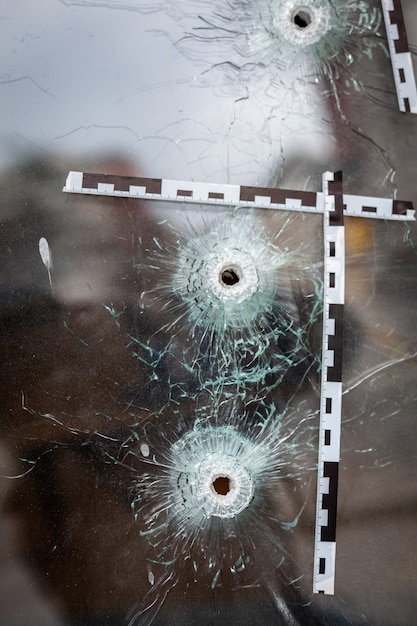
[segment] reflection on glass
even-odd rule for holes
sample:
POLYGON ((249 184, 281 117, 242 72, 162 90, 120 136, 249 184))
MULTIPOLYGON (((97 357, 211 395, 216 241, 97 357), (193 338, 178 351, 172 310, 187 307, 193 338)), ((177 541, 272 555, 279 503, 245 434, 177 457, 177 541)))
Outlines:
MULTIPOLYGON (((69 170, 278 186, 304 190, 319 190, 322 171, 343 169, 345 193, 416 199, 414 175, 416 120, 398 111, 379 2, 190 2, 48 1, 43 7, 4 6, 2 48, 1 192, 2 404, 0 554, 1 558, 0 622, 8 625, 99 626, 130 624, 350 624, 407 625, 415 622, 415 533, 416 225, 346 218, 347 259, 343 367, 343 426, 340 470, 335 597, 312 595, 315 487, 321 339, 323 237, 321 217, 240 208, 236 211, 124 199, 69 197, 60 192, 69 170)), ((402 1, 411 49, 416 26, 411 2, 402 1)))

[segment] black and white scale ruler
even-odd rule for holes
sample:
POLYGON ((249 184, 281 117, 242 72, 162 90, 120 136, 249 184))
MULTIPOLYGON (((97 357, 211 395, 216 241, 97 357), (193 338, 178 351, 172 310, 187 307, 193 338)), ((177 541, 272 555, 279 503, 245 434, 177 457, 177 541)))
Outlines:
MULTIPOLYGON (((261 187, 174 180, 166 179, 138 177, 85 173, 70 171, 63 192, 144 199, 188 203, 208 204, 222 206, 241 206, 265 209, 274 209, 315 213, 323 213, 325 198, 324 192, 314 192, 261 187)), ((414 214, 412 202, 383 198, 343 194, 343 211, 345 216, 375 218, 394 220, 414 220, 414 214)))
POLYGON ((408 44, 404 19, 401 4, 401 0, 381 0, 387 35, 398 101, 400 111, 405 112, 417 113, 417 90, 411 55, 408 44))
POLYGON ((313 586, 314 593, 334 594, 336 544, 336 520, 342 408, 342 345, 345 269, 344 216, 386 219, 391 220, 415 220, 412 202, 380 198, 343 194, 341 172, 323 174, 323 192, 315 192, 150 178, 70 172, 63 192, 188 203, 251 207, 263 209, 299 211, 323 214, 324 242, 324 290, 323 329, 318 471, 313 586))
POLYGON ((342 369, 343 317, 345 282, 345 248, 342 179, 342 172, 333 173, 325 172, 323 176, 324 210, 323 218, 324 252, 323 322, 322 359, 318 466, 314 558, 313 593, 334 594, 336 546, 336 522, 342 410, 342 369))

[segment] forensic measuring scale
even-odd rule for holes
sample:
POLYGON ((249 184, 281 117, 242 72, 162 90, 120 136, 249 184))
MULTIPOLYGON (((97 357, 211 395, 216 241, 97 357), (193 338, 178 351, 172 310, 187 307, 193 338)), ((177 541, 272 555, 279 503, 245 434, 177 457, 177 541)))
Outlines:
MULTIPOLYGON (((412 202, 382 198, 343 194, 341 172, 323 174, 321 192, 315 192, 223 184, 85 173, 71 171, 68 176, 63 192, 130 198, 233 207, 241 205, 250 208, 323 213, 324 249, 323 326, 318 463, 314 555, 313 593, 334 594, 336 546, 336 523, 342 411, 342 356, 345 277, 345 249, 344 216, 402 221, 415 219, 412 202)), ((382 5, 393 69, 399 107, 402 112, 417 113, 417 92, 400 0, 382 0, 382 5)))
POLYGON ((417 113, 417 94, 416 83, 413 68, 411 55, 408 44, 404 19, 400 0, 382 0, 382 6, 386 29, 391 60, 399 107, 400 111, 405 112, 417 113))
POLYGON ((63 192, 176 202, 223 206, 243 206, 264 209, 323 213, 324 239, 323 339, 320 413, 315 552, 314 593, 334 594, 336 539, 336 518, 341 428, 343 318, 345 268, 344 216, 375 218, 390 220, 414 220, 414 210, 411 202, 382 198, 343 194, 341 173, 323 173, 323 192, 312 192, 282 189, 123 176, 70 172, 63 192))

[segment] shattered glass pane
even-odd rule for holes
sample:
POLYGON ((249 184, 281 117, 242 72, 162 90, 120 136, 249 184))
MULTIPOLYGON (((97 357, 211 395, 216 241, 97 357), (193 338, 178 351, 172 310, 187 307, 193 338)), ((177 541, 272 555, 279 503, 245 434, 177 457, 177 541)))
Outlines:
MULTIPOLYGON (((414 176, 417 118, 399 112, 380 1, 364 0, 192 1, 48 0, 41 5, 2 7, 2 102, 0 166, 1 193, 2 407, 0 454, 0 623, 9 625, 76 626, 195 624, 414 624, 416 611, 416 391, 416 224, 345 217, 346 283, 344 318, 342 431, 338 505, 335 596, 313 594, 315 520, 323 307, 323 219, 321 215, 253 208, 97 196, 65 195, 61 191, 69 170, 320 191, 323 171, 343 170, 343 193, 417 201, 414 176)), ((413 0, 401 1, 410 48, 414 55, 417 29, 413 0)))
POLYGON ((224 214, 218 209, 190 211, 172 217, 172 209, 162 209, 148 203, 147 222, 139 218, 142 231, 138 238, 138 263, 134 264, 138 275, 140 295, 130 335, 134 354, 148 368, 150 380, 160 378, 172 388, 192 385, 194 389, 211 389, 213 393, 233 389, 227 393, 247 395, 247 382, 260 393, 289 381, 294 387, 294 377, 303 381, 311 370, 318 370, 319 364, 310 344, 312 331, 321 314, 320 238, 307 243, 301 233, 320 219, 315 216, 307 222, 302 214, 295 216, 284 213, 241 210, 224 214), (166 374, 158 375, 166 362, 166 374), (162 216, 156 224, 151 215, 162 216))

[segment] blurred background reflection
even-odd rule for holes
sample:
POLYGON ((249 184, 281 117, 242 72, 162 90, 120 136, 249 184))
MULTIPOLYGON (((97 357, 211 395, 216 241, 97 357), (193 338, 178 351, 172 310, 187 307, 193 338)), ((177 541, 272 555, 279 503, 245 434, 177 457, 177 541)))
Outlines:
MULTIPOLYGON (((146 624, 336 624, 413 625, 417 611, 416 452, 417 261, 415 224, 346 218, 346 285, 343 374, 344 396, 337 532, 336 596, 312 596, 316 453, 320 381, 322 218, 257 211, 247 213, 280 249, 295 254, 296 263, 287 270, 285 294, 292 332, 302 339, 301 358, 270 376, 236 385, 218 374, 219 353, 211 353, 208 370, 199 355, 203 332, 191 335, 157 290, 170 279, 186 238, 196 237, 224 217, 226 211, 125 199, 63 195, 62 189, 69 170, 320 190, 322 171, 343 169, 345 193, 394 197, 417 202, 415 183, 417 117, 398 110, 379 2, 316 3, 316 11, 338 8, 347 36, 336 40, 341 61, 325 71, 283 42, 280 29, 290 2, 206 2, 146 2, 46 0, 41 8, 17 3, 1 9, 2 113, 0 124, 0 284, 3 367, 1 372, 0 517, 0 624, 52 626, 146 624), (252 546, 251 561, 239 578, 224 574, 216 582, 193 571, 193 552, 185 550, 172 571, 155 557, 152 543, 131 511, 137 485, 147 488, 148 454, 157 456, 192 426, 197 415, 228 415, 230 402, 236 415, 252 415, 238 425, 242 436, 251 436, 255 427, 252 407, 275 407, 291 445, 283 456, 282 486, 269 485, 258 528, 239 530, 252 546), (38 251, 40 238, 46 238, 52 257, 51 281, 38 251)), ((412 0, 401 0, 411 48, 417 40, 417 12, 412 0)), ((281 355, 294 357, 294 342, 275 341, 263 355, 272 368, 281 355)), ((244 356, 230 345, 240 368, 254 357, 253 343, 244 356)), ((277 299, 284 301, 283 277, 277 279, 277 299)))

